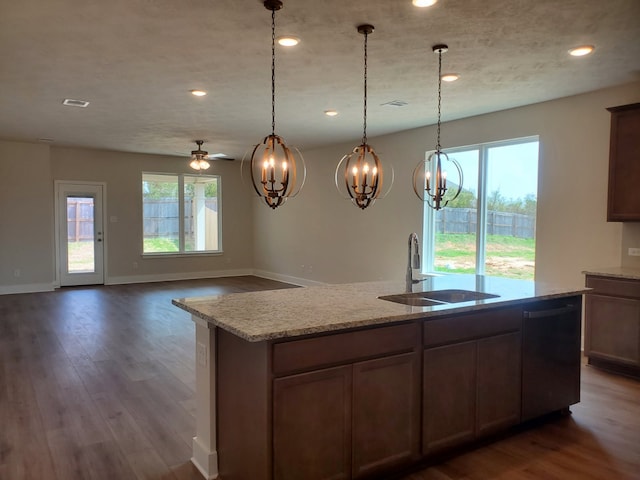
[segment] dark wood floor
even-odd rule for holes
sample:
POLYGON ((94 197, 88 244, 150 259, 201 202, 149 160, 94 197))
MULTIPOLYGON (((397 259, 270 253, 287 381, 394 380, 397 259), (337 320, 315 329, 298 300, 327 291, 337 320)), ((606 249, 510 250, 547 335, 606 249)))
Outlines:
MULTIPOLYGON (((202 480, 189 462, 194 425, 194 327, 187 313, 171 305, 171 298, 287 287, 279 283, 253 277, 119 286, 69 288, 49 293, 0 296, 0 480, 150 479, 181 480, 202 480)), ((582 402, 573 408, 573 415, 518 434, 407 476, 404 480, 573 479, 640 479, 640 382, 583 367, 582 402)))

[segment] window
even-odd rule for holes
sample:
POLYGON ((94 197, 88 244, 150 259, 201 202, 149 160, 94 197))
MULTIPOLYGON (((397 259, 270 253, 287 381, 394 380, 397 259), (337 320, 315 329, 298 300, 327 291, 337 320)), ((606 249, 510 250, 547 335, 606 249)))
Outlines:
POLYGON ((437 212, 425 205, 424 214, 424 266, 426 271, 439 272, 484 274, 512 278, 533 279, 535 266, 535 241, 538 165, 538 138, 534 137, 444 150, 449 155, 460 163, 464 177, 463 189, 458 198, 437 212))
POLYGON ((142 181, 143 215, 143 254, 176 254, 198 252, 221 252, 220 177, 208 175, 188 175, 143 173, 142 181))

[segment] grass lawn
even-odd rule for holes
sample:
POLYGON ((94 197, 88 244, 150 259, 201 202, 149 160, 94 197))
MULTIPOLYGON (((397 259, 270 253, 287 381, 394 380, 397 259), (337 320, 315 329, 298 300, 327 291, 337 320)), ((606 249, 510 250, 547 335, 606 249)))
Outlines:
POLYGON ((144 253, 155 253, 178 252, 179 250, 179 242, 178 238, 144 238, 144 253))
MULTIPOLYGON (((497 235, 487 235, 485 274, 511 278, 532 280, 534 276, 535 254, 535 240, 497 235)), ((475 248, 476 236, 468 234, 436 234, 435 270, 440 272, 457 273, 475 273, 475 248)))

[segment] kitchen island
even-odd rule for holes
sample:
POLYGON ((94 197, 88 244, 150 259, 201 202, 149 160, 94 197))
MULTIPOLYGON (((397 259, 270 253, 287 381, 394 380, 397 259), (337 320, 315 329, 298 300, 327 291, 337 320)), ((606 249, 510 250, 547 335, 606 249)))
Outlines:
POLYGON ((400 304, 377 297, 404 293, 404 283, 383 282, 320 286, 174 300, 175 305, 191 313, 196 326, 196 426, 192 461, 206 478, 267 480, 296 479, 382 478, 451 449, 506 430, 526 420, 567 408, 579 400, 581 295, 586 289, 471 275, 430 276, 412 288, 420 297, 439 296, 425 306, 400 304), (463 292, 487 293, 489 298, 469 300, 463 292))

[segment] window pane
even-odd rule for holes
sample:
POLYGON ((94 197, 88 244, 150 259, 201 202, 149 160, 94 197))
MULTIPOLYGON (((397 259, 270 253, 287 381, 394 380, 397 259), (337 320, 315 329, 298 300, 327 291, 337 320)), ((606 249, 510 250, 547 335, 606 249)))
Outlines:
POLYGON ((143 174, 143 253, 166 253, 179 251, 179 207, 178 176, 173 175, 143 174))
MULTIPOLYGON (((479 160, 479 150, 475 149, 453 153, 447 152, 449 157, 459 162, 463 172, 463 189, 457 198, 445 207, 435 213, 435 243, 434 270, 439 272, 460 273, 474 273, 476 269, 477 197, 478 176, 479 160)), ((458 188, 452 185, 448 188, 458 188)))
POLYGON ((487 148, 487 226, 485 274, 513 278, 533 279, 535 263, 535 239, 538 167, 538 141, 487 148))
POLYGON ((94 223, 94 197, 71 197, 70 195, 67 200, 67 273, 95 273, 95 268, 94 223))
POLYGON ((218 178, 203 176, 184 176, 184 221, 185 251, 219 251, 218 224, 218 178))

